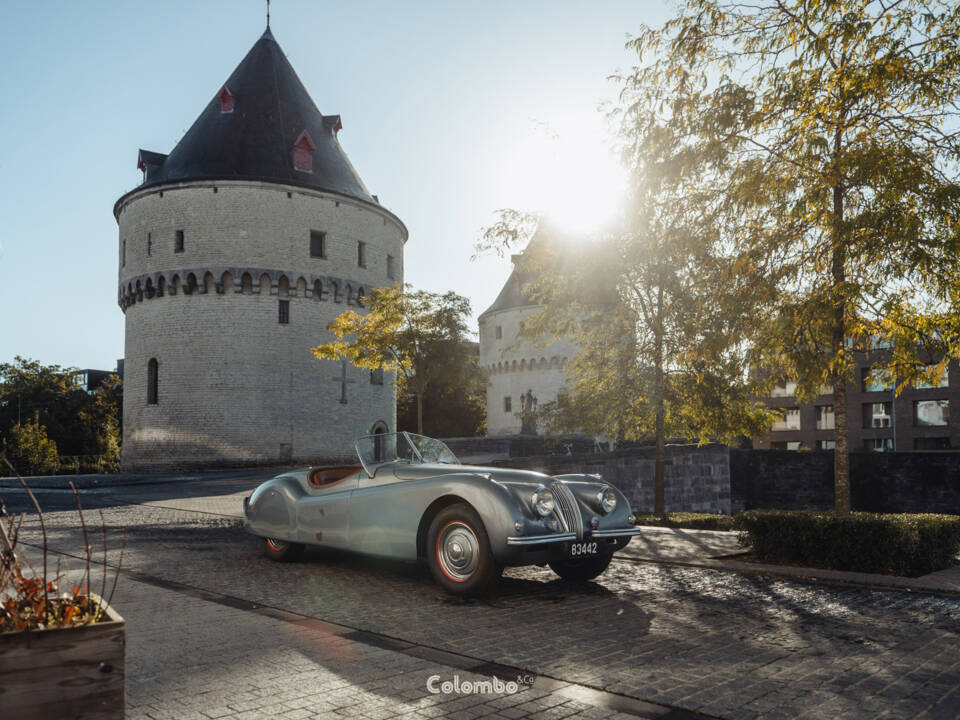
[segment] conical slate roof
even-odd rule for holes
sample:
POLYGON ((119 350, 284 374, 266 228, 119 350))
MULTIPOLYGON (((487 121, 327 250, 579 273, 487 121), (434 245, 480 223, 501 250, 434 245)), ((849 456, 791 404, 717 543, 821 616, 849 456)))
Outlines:
POLYGON ((146 174, 144 182, 138 189, 152 185, 198 179, 244 179, 273 181, 317 188, 372 202, 377 202, 364 185, 338 142, 337 131, 341 128, 339 115, 322 116, 268 27, 169 155, 140 151, 140 164, 146 174), (294 168, 294 144, 312 146, 312 171, 306 172, 294 168), (232 103, 232 109, 223 110, 222 96, 232 103), (302 139, 305 131, 310 140, 302 139))

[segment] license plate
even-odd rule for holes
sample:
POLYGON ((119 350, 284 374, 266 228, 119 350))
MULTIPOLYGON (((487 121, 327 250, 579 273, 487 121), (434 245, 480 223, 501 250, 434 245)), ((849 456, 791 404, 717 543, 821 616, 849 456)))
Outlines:
POLYGON ((598 542, 583 542, 581 543, 572 543, 570 546, 570 557, 580 557, 584 556, 597 555, 599 551, 598 542))

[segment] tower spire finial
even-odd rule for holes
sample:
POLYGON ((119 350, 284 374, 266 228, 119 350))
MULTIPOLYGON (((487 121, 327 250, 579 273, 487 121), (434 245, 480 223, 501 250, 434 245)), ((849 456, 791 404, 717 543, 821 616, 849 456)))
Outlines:
POLYGON ((267 10, 266 19, 266 23, 268 30, 270 26, 270 0, 266 0, 267 10))

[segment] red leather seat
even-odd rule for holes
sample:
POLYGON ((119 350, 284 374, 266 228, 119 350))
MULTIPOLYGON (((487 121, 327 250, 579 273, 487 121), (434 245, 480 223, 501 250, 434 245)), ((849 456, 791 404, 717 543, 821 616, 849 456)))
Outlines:
POLYGON ((310 471, 308 475, 308 483, 312 489, 322 489, 330 487, 338 483, 346 477, 355 473, 362 469, 362 466, 332 466, 315 468, 310 471))

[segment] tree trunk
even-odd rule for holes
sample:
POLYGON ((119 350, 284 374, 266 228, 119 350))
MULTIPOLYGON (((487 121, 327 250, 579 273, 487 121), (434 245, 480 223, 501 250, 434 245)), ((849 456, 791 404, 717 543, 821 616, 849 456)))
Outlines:
POLYGON ((423 433, 423 416, 422 399, 423 393, 421 389, 416 392, 417 400, 417 433, 421 436, 423 433))
POLYGON ((654 492, 654 513, 660 517, 665 516, 664 479, 664 423, 665 417, 663 351, 663 333, 662 310, 663 291, 662 284, 658 291, 657 312, 657 325, 655 339, 655 385, 656 399, 655 439, 656 447, 655 453, 654 492))
MULTIPOLYGON (((851 509, 850 496, 849 461, 846 396, 846 369, 848 365, 845 344, 846 337, 845 318, 846 301, 845 288, 845 249, 842 238, 843 204, 843 188, 837 184, 833 189, 834 231, 832 256, 833 306, 833 322, 832 347, 834 358, 832 377, 835 426, 834 436, 835 440, 834 461, 835 511, 840 514, 849 514, 851 509)), ((836 143, 839 148, 840 135, 838 131, 836 143)))

